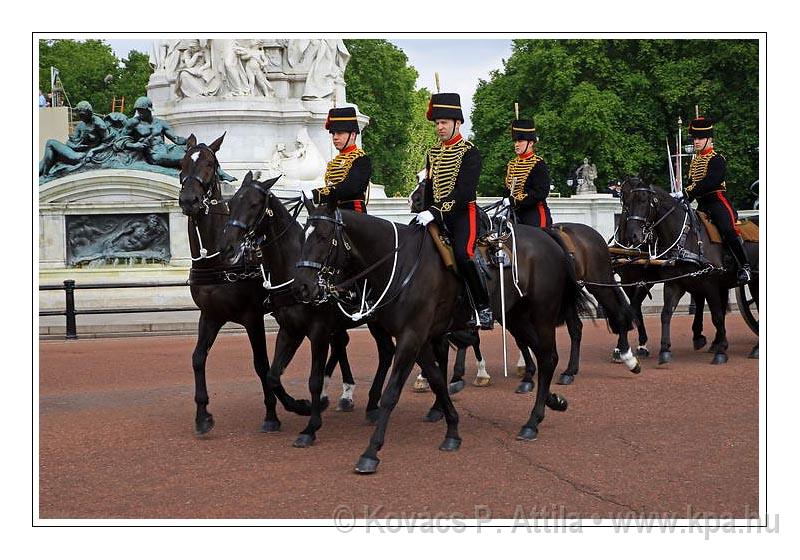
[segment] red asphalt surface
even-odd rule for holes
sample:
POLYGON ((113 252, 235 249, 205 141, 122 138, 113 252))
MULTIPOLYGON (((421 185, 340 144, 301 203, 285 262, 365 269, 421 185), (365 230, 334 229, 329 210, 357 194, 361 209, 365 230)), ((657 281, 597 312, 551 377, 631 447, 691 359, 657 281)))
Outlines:
MULTIPOLYGON (((194 406, 191 364, 194 336, 40 341, 39 404, 39 514, 41 518, 155 518, 250 519, 350 517, 363 518, 445 516, 467 518, 600 518, 659 515, 753 518, 758 512, 758 361, 746 358, 757 339, 736 313, 728 316, 729 364, 710 366, 711 354, 691 350, 690 317, 681 314, 673 319, 673 363, 657 366, 659 317, 646 317, 653 357, 643 360, 643 372, 636 376, 608 359, 615 340, 602 323, 585 322, 581 371, 574 385, 552 387, 570 402, 567 412, 548 411, 536 442, 518 442, 514 438, 531 411, 533 396, 514 394, 517 377, 503 378, 500 328, 482 336, 492 386, 473 388, 474 357, 468 356, 467 388, 453 398, 460 417, 461 450, 452 454, 437 450, 446 426, 421 422, 434 397, 410 392, 414 371, 391 418, 378 472, 366 477, 352 471, 372 432, 363 415, 375 361, 375 347, 366 330, 352 332, 349 356, 357 383, 354 413, 326 410, 316 443, 309 450, 291 447, 307 419, 279 410, 283 430, 276 435, 258 432, 264 413, 260 384, 252 368, 249 347, 245 335, 221 335, 212 349, 206 370, 215 429, 203 438, 193 436, 194 406)), ((309 345, 305 342, 282 379, 289 392, 299 398, 308 396, 309 345)), ((568 336, 562 327, 558 336, 560 363, 556 373, 562 371, 568 359, 568 336)), ((338 371, 330 388, 334 405, 340 392, 338 371)), ((710 317, 706 315, 706 337, 713 338, 710 317)), ((271 354, 275 335, 268 335, 271 354)))

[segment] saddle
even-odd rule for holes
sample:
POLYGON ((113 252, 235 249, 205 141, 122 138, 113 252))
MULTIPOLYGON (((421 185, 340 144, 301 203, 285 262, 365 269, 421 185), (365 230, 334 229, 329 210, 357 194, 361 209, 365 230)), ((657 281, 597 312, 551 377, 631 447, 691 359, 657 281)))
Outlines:
MULTIPOLYGON (((743 241, 757 243, 759 239, 759 226, 755 223, 749 220, 738 220, 735 225, 736 232, 742 237, 743 241)), ((717 228, 709 218, 707 214, 701 211, 696 212, 707 231, 709 238, 712 243, 721 244, 722 240, 717 228)))
POLYGON ((574 242, 568 233, 563 228, 563 226, 554 226, 552 229, 555 233, 559 235, 571 258, 574 266, 577 278, 585 278, 586 271, 583 268, 583 263, 581 259, 576 259, 575 257, 577 253, 577 248, 574 242))

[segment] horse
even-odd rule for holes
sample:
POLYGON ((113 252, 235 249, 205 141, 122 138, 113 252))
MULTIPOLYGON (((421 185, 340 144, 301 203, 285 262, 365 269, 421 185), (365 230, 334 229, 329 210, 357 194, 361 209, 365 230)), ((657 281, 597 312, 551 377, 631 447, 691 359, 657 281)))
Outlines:
MULTIPOLYGON (((373 287, 373 296, 364 312, 396 339, 396 349, 390 377, 380 401, 380 414, 370 442, 354 468, 358 474, 376 473, 379 464, 378 451, 383 447, 389 419, 415 361, 419 362, 437 399, 434 407, 442 411, 447 427, 440 451, 455 451, 460 448, 461 439, 458 433, 458 416, 447 389, 446 379, 438 364, 446 362, 448 332, 462 330, 470 317, 471 307, 463 297, 462 281, 447 270, 428 232, 423 228, 398 224, 372 216, 321 205, 309 213, 301 256, 294 278, 294 292, 301 301, 320 302, 335 297, 339 287, 357 277, 373 287), (338 280, 342 273, 351 274, 360 271, 345 282, 338 280)), ((519 292, 509 289, 503 302, 500 297, 497 272, 487 281, 495 317, 505 317, 506 326, 517 340, 534 351, 539 368, 539 384, 536 400, 530 415, 516 437, 529 442, 537 438, 539 425, 544 418, 544 405, 557 410, 567 409, 567 401, 549 390, 558 357, 555 342, 555 330, 570 310, 588 305, 575 280, 572 267, 561 247, 546 233, 529 228, 518 236, 516 246, 519 265, 519 292)), ((511 287, 512 271, 505 270, 506 280, 511 287)))
POLYGON ((263 432, 270 421, 270 401, 275 399, 266 388, 266 378, 269 368, 264 325, 264 300, 267 294, 262 286, 260 272, 256 269, 249 269, 244 265, 232 267, 224 263, 220 252, 222 231, 228 219, 228 208, 223 200, 217 174, 218 163, 216 155, 224 139, 224 134, 209 145, 198 143, 193 133, 187 138, 186 152, 181 162, 179 204, 183 212, 188 218, 188 235, 192 262, 189 279, 191 297, 200 310, 197 341, 192 357, 195 386, 194 398, 196 405, 195 434, 201 436, 212 430, 215 424, 213 416, 208 410, 209 398, 207 389, 205 368, 208 355, 221 328, 228 322, 238 323, 245 328, 251 348, 255 370, 261 382, 267 411, 262 428, 263 432))
MULTIPOLYGON (((627 302, 625 296, 614 280, 611 262, 605 240, 596 230, 584 224, 576 223, 558 223, 553 225, 552 231, 560 233, 557 240, 573 260, 578 280, 585 284, 587 290, 602 306, 606 313, 606 320, 612 332, 618 335, 618 347, 621 359, 630 371, 637 374, 641 372, 641 366, 637 358, 630 349, 627 333, 631 330, 636 319, 634 311, 627 302), (564 235, 570 241, 564 243, 564 235)), ((567 367, 559 376, 558 384, 567 385, 571 384, 578 373, 580 358, 580 346, 582 334, 582 323, 579 316, 567 316, 566 324, 570 338, 570 357, 567 367)), ((522 379, 515 392, 523 394, 531 392, 534 388, 533 377, 537 371, 530 353, 520 347, 520 361, 525 364, 522 379)), ((422 189, 419 185, 409 197, 412 212, 422 211, 422 189)), ((456 363, 463 362, 466 346, 458 346, 456 363)), ((454 375, 451 386, 461 378, 454 375)))
MULTIPOLYGON (((711 363, 715 365, 726 363, 728 345, 725 329, 725 317, 730 289, 737 286, 735 267, 730 266, 730 257, 722 245, 711 243, 705 227, 691 227, 699 222, 689 206, 676 200, 664 191, 652 185, 646 185, 636 176, 625 180, 622 185, 622 215, 620 223, 624 243, 629 246, 643 247, 654 260, 666 261, 668 266, 650 267, 658 282, 664 282, 664 307, 661 314, 662 331, 659 364, 672 362, 670 331, 671 318, 680 297, 685 291, 705 300, 709 307, 716 333, 712 343, 714 354, 711 363)), ((758 305, 758 243, 748 243, 744 245, 751 263, 756 263, 752 280, 748 285, 758 305)), ((758 352, 756 344, 751 355, 758 352)))
MULTIPOLYGON (((238 263, 249 253, 254 253, 270 286, 269 291, 270 307, 279 326, 272 365, 266 377, 267 388, 283 401, 285 394, 280 378, 302 342, 307 336, 311 343, 312 360, 309 387, 312 396, 309 423, 292 444, 303 449, 312 445, 322 424, 321 414, 327 406, 327 381, 337 359, 344 363, 346 357, 335 359, 336 355, 346 356, 344 347, 349 339, 344 330, 362 325, 365 321, 355 322, 346 318, 332 305, 311 306, 299 302, 292 293, 293 276, 295 265, 299 259, 304 229, 270 189, 276 179, 261 183, 249 172, 243 180, 242 185, 229 202, 230 216, 223 232, 223 259, 228 263, 238 263), (329 341, 339 343, 326 366, 329 341)), ((394 353, 394 345, 391 339, 378 325, 367 324, 377 344, 379 363, 369 395, 366 416, 368 421, 375 421, 383 383, 394 353)), ((351 377, 346 382, 340 402, 347 401, 352 405, 354 382, 351 377)), ((280 423, 275 415, 269 431, 279 431, 280 423)), ((270 413, 276 413, 274 401, 270 413)))

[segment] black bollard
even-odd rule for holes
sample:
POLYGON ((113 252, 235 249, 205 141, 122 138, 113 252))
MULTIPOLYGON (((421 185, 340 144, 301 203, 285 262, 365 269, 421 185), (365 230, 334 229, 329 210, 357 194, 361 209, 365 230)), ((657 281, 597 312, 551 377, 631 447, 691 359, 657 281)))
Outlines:
POLYGON ((66 316, 66 339, 76 339, 78 338, 76 330, 76 315, 74 298, 75 280, 66 280, 63 282, 66 296, 66 308, 65 312, 66 316))

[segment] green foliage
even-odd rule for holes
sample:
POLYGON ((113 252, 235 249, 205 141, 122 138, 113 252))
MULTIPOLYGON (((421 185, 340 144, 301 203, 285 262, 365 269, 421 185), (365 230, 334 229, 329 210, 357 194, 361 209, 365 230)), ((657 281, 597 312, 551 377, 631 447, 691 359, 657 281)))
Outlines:
POLYGON ((348 100, 358 106, 361 112, 370 116, 370 125, 364 130, 363 147, 371 157, 373 165, 373 182, 386 185, 387 196, 408 194, 415 184, 415 174, 424 164, 425 135, 421 126, 429 96, 424 90, 416 91, 415 86, 417 71, 408 65, 408 57, 398 48, 385 40, 360 39, 344 41, 352 56, 345 73, 348 100))
POLYGON ((125 96, 125 112, 132 116, 132 107, 136 97, 146 95, 146 87, 151 71, 147 55, 136 51, 131 51, 126 59, 120 62, 114 54, 110 46, 105 41, 97 40, 78 41, 72 40, 39 40, 39 77, 40 89, 46 93, 50 91, 50 67, 54 65, 59 71, 61 80, 69 100, 73 106, 82 100, 89 100, 96 114, 107 114, 110 110, 113 96, 125 96))
POLYGON ((548 161, 552 182, 562 193, 569 193, 565 180, 587 155, 598 168, 598 187, 625 175, 638 174, 662 186, 667 185, 666 138, 674 145, 678 116, 683 117, 685 143, 687 126, 698 104, 702 113, 717 119, 715 145, 728 161, 727 181, 730 194, 738 204, 748 198, 747 188, 758 175, 758 42, 740 40, 517 40, 502 71, 493 72, 488 82, 482 81, 476 91, 472 116, 474 140, 485 160, 478 192, 487 195, 499 194, 508 160, 514 155, 509 130, 515 100, 520 104, 521 118, 534 118, 541 139, 536 151, 548 161))

